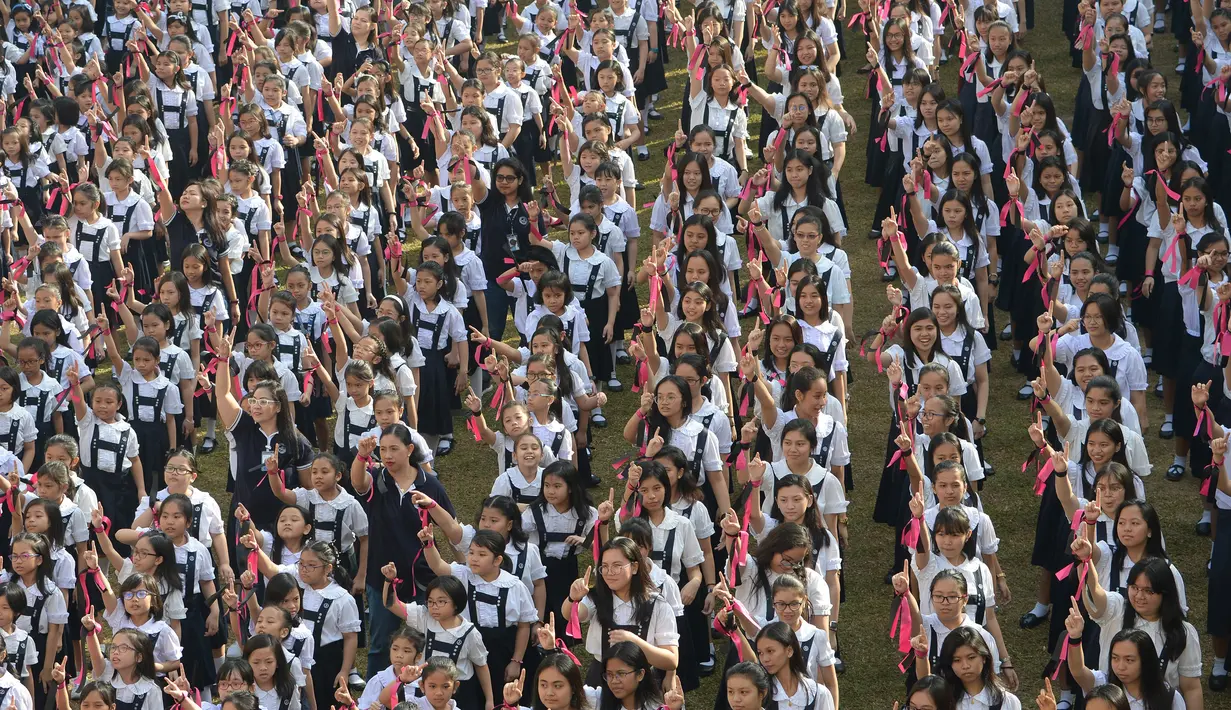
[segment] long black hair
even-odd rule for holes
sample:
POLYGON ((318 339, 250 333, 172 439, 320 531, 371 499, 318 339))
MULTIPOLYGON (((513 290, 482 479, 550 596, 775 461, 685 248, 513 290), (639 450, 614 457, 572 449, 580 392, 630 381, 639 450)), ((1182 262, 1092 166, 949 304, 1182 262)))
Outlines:
MULTIPOLYGON (((1178 587, 1169 561, 1163 557, 1150 556, 1138 561, 1129 572, 1128 579, 1129 584, 1135 584, 1144 575, 1154 593, 1161 596, 1160 613, 1160 622, 1165 640, 1164 647, 1166 654, 1165 661, 1178 661, 1186 645, 1185 615, 1179 599, 1178 587)), ((1123 628, 1128 629, 1136 626, 1137 614, 1132 604, 1124 604, 1123 628)))
POLYGON ((982 629, 972 626, 960 626, 947 636, 941 647, 935 670, 947 681, 954 703, 960 702, 966 695, 965 687, 952 668, 954 654, 960 648, 967 645, 984 660, 981 678, 993 706, 999 705, 1003 700, 1006 690, 994 672, 995 656, 993 650, 989 648, 981 633, 982 629))
MULTIPOLYGON (((663 706, 663 694, 659 683, 642 649, 634 643, 626 641, 611 645, 601 661, 605 671, 608 660, 616 660, 626 665, 637 673, 644 674, 643 678, 636 686, 634 693, 634 708, 657 708, 663 706)), ((599 710, 623 710, 623 703, 614 696, 607 683, 602 683, 599 710)))
POLYGON ((276 661, 276 668, 274 674, 275 689, 279 698, 291 698, 296 689, 295 681, 292 675, 291 667, 280 642, 271 635, 267 634, 256 634, 243 645, 243 655, 246 660, 257 650, 270 649, 274 654, 276 661))
MULTIPOLYGON (((1107 668, 1108 684, 1124 689, 1123 681, 1116 676, 1110 657, 1116 645, 1125 642, 1133 644, 1138 655, 1140 672, 1139 684, 1144 710, 1168 710, 1173 707, 1175 690, 1167 685, 1159 656, 1154 641, 1144 630, 1125 627, 1112 638, 1107 650, 1108 658, 1107 668)), ((1180 634, 1183 639, 1182 628, 1180 634)), ((1170 577, 1169 570, 1166 575, 1170 577)))
MULTIPOLYGON (((653 613, 658 591, 649 578, 649 562, 641 553, 640 549, 631 539, 624 537, 617 537, 610 540, 603 546, 596 564, 600 564, 607 550, 617 550, 629 562, 637 567, 630 581, 628 593, 634 608, 632 623, 640 628, 646 628, 653 613)), ((615 628, 614 612, 615 596, 608 586, 602 574, 598 574, 595 586, 589 593, 595 607, 597 620, 605 631, 615 628)))

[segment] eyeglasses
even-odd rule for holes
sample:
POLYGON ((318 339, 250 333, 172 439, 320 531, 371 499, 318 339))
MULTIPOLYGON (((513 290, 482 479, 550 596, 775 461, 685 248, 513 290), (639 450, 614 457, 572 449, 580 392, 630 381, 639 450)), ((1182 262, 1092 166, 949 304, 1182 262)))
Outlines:
POLYGON ((249 398, 249 402, 256 405, 261 406, 271 406, 277 404, 277 400, 268 398, 260 398, 252 397, 254 398, 249 398))
POLYGON ((797 239, 801 238, 805 238, 816 239, 820 237, 820 234, 816 232, 802 232, 797 229, 794 230, 794 235, 797 239))
POLYGON ((451 600, 445 599, 427 599, 427 606, 435 608, 442 607, 451 604, 451 600))
POLYGON ((40 554, 27 552, 25 553, 11 553, 9 557, 14 562, 21 560, 32 560, 41 557, 40 554))
POLYGON ((1142 594, 1148 596, 1160 595, 1162 593, 1148 587, 1142 587, 1131 583, 1128 587, 1128 592, 1136 594, 1142 594))
POLYGON ((791 611, 796 611, 800 609, 803 603, 802 601, 797 600, 792 602, 779 602, 777 601, 773 602, 773 608, 779 612, 788 610, 791 611))
POLYGON ((1204 252, 1204 254, 1209 256, 1212 258, 1220 258, 1225 259, 1231 256, 1231 252, 1224 250, 1220 250, 1218 251, 1212 251, 1204 252))
POLYGON ((919 413, 920 418, 925 420, 929 420, 936 417, 943 417, 946 415, 943 413, 927 411, 926 410, 919 413))
POLYGON ((302 569, 311 570, 316 570, 325 567, 325 565, 320 563, 312 563, 306 562, 301 559, 297 563, 298 568, 302 569))
POLYGON ((194 472, 192 468, 172 465, 168 465, 164 467, 164 472, 167 474, 190 474, 194 472))
POLYGON ((603 678, 609 682, 616 680, 622 681, 630 676, 635 675, 637 671, 627 670, 619 670, 617 671, 607 671, 602 674, 603 678))
POLYGON ((1098 313, 1087 313, 1082 316, 1082 320, 1088 322, 1102 322, 1104 319, 1102 315, 1098 313))
POLYGON ((631 567, 631 563, 614 563, 610 564, 604 564, 599 566, 599 570, 600 574, 617 573, 621 572, 625 569, 631 567))
POLYGON ((691 386, 695 386, 701 383, 701 377, 684 377, 682 378, 685 382, 691 386))
POLYGON ((549 393, 532 393, 528 396, 531 398, 550 398, 555 396, 549 393))
POLYGON ((655 395, 653 400, 657 403, 672 403, 680 401, 680 396, 676 395, 655 395))
POLYGON ((18 361, 20 365, 33 367, 41 365, 42 360, 37 358, 35 359, 19 359, 18 361))
POLYGON ((951 604, 959 601, 962 597, 962 595, 954 595, 932 594, 931 598, 934 604, 951 604))
POLYGON ((137 600, 143 600, 151 594, 145 590, 126 591, 123 595, 124 601, 137 600))
POLYGON ((110 650, 117 651, 128 653, 135 652, 135 647, 130 645, 125 644, 113 645, 110 650))
POLYGON ((496 174, 494 179, 498 182, 512 182, 518 179, 518 175, 500 174, 496 174))

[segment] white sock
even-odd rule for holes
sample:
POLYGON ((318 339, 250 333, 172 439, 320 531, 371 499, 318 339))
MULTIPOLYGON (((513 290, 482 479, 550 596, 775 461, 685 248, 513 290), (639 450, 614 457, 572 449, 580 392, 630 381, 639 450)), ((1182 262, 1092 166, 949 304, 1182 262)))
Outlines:
POLYGON ((1143 355, 1150 356, 1152 357, 1153 353, 1153 349, 1152 347, 1148 347, 1143 350, 1143 355))
POLYGON ((1167 423, 1173 422, 1173 414, 1168 413, 1170 414, 1165 414, 1165 417, 1164 422, 1167 423))
POLYGON ((1042 617, 1046 615, 1050 610, 1050 605, 1043 605, 1042 603, 1036 602, 1036 603, 1031 611, 1031 613, 1037 617, 1042 617))
POLYGON ((206 425, 206 438, 215 438, 216 430, 216 419, 212 418, 205 419, 206 425))
POLYGON ((1227 675, 1226 663, 1226 659, 1224 658, 1215 657, 1212 670, 1212 675, 1219 676, 1227 675))
POLYGON ((1177 466, 1184 467, 1186 459, 1184 456, 1176 455, 1173 458, 1173 465, 1177 466))
POLYGON ((220 656, 218 657, 214 657, 213 660, 215 667, 216 673, 220 669, 226 657, 220 656))
POLYGON ((474 392, 481 397, 483 389, 482 386, 482 378, 483 370, 476 367, 474 371, 470 375, 470 385, 474 392))
POLYGON ((1108 229, 1108 223, 1100 223, 1099 234, 1102 235, 1107 235, 1109 230, 1108 229))
POLYGON ((1212 522, 1211 517, 1211 511, 1207 509, 1202 511, 1202 515, 1199 522, 1204 523, 1208 523, 1212 522))
POLYGON ((1013 357, 1016 358, 1020 357, 1021 353, 1022 352, 1020 348, 1014 348, 1013 351, 1013 357))
POLYGON ((1119 250, 1118 245, 1114 244, 1109 244, 1108 247, 1107 255, 1110 256, 1114 255, 1118 256, 1119 250))
POLYGON ((1060 697, 1059 702, 1067 702, 1072 704, 1075 699, 1075 693, 1070 690, 1063 690, 1060 697))

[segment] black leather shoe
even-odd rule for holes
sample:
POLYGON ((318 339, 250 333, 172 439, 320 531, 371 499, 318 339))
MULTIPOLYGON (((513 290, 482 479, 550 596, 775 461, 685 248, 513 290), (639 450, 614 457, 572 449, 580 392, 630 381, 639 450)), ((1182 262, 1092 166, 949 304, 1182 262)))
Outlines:
POLYGON ((1022 629, 1030 630, 1036 628, 1041 625, 1046 621, 1048 614, 1044 614, 1043 616, 1037 616, 1031 611, 1022 615, 1019 620, 1019 624, 1022 629))
POLYGON ((1225 692, 1228 686, 1228 679, 1231 677, 1226 674, 1220 675, 1216 675, 1210 674, 1208 681, 1209 689, 1213 692, 1225 692))
POLYGON ((1205 537, 1209 537, 1211 533, 1211 525, 1210 521, 1203 521, 1198 522, 1195 526, 1195 531, 1198 536, 1205 537))
POLYGON ((1184 466, 1174 464, 1168 468, 1165 475, 1166 480, 1176 482, 1183 480, 1186 470, 1184 466))

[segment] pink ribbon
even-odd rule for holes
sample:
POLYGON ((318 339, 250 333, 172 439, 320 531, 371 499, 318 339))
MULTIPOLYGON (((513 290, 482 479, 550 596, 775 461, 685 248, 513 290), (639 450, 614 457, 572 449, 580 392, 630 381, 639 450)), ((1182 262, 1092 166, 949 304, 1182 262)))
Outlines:
MULTIPOLYGON (((921 533, 921 523, 920 518, 912 516, 911 520, 907 524, 904 529, 901 538, 901 544, 909 550, 917 550, 921 533)), ((897 453, 902 453, 900 448, 897 453)))
POLYGON ((889 638, 898 640, 898 651, 905 653, 911 651, 911 641, 910 637, 911 625, 911 614, 908 594, 903 594, 898 597, 899 601, 890 629, 889 638))
POLYGON ((1177 201, 1180 200, 1181 196, 1170 188, 1167 184, 1165 178, 1159 170, 1155 169, 1146 171, 1145 175, 1156 175, 1157 179, 1163 182, 1165 191, 1169 199, 1177 201))
POLYGON ((579 614, 580 602, 573 602, 570 617, 565 632, 568 637, 580 640, 582 638, 579 614))

